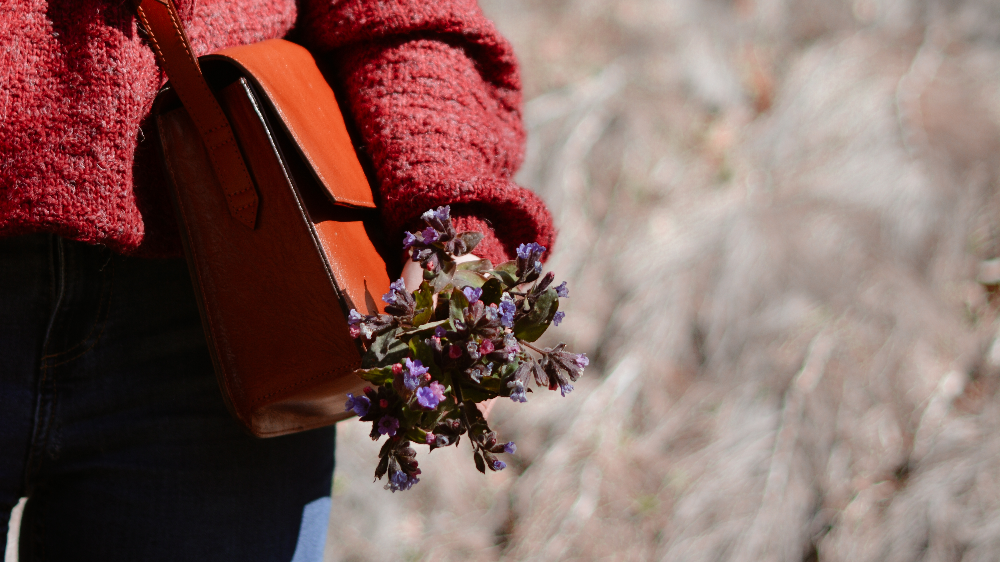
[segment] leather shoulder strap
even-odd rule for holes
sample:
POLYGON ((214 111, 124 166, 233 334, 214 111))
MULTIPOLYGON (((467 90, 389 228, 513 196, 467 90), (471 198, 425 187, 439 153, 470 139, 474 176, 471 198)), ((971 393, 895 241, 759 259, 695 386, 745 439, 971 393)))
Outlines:
POLYGON ((258 196, 237 143, 232 129, 216 98, 210 89, 191 50, 190 45, 172 0, 133 0, 138 18, 148 33, 150 41, 158 59, 183 105, 196 125, 209 156, 216 175, 225 193, 231 215, 249 228, 254 229, 257 214, 258 196))

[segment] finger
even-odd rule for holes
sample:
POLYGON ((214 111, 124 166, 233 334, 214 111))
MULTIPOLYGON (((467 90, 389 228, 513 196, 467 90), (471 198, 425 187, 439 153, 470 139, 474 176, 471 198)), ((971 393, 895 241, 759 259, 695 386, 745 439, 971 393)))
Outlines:
POLYGON ((496 398, 492 398, 477 404, 477 406, 484 418, 488 418, 496 402, 496 398))
POLYGON ((407 258, 406 263, 403 268, 402 275, 407 292, 415 292, 419 287, 423 278, 423 270, 420 264, 407 258))

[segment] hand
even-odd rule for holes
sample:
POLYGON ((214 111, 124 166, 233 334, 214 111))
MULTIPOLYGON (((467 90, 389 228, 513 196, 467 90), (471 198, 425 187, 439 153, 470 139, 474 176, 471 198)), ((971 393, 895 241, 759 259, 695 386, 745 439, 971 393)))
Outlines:
MULTIPOLYGON (((423 270, 419 262, 412 261, 407 256, 402 272, 402 278, 407 291, 412 293, 418 289, 423 279, 423 270)), ((455 263, 460 263, 472 261, 477 261, 482 259, 473 254, 468 254, 455 258, 455 263)))
MULTIPOLYGON (((407 258, 402 273, 402 278, 407 291, 412 292, 416 291, 419 287, 423 279, 423 270, 419 262, 415 262, 407 258)), ((494 398, 478 404, 478 407, 483 414, 484 418, 488 418, 496 399, 494 398)), ((468 254, 455 258, 456 263, 475 261, 482 259, 472 254, 468 254)), ((434 296, 436 306, 436 295, 434 296)))

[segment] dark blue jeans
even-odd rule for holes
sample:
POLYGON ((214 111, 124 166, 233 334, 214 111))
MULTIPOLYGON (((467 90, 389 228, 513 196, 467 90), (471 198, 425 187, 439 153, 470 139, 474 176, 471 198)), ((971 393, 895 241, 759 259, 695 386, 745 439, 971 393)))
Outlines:
POLYGON ((291 561, 320 560, 328 524, 335 435, 333 427, 270 439, 258 439, 246 434, 227 412, 216 384, 185 263, 181 260, 149 260, 119 256, 102 247, 70 242, 49 234, 0 239, 0 521, 6 521, 19 497, 27 496, 19 543, 21 561, 77 561, 291 561))

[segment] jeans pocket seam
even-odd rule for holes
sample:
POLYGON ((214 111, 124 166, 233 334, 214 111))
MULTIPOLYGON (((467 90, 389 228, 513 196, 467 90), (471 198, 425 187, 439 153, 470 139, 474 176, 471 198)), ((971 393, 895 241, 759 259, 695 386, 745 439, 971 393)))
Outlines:
POLYGON ((114 264, 112 259, 110 281, 108 291, 102 293, 102 298, 99 304, 97 316, 87 335, 78 343, 62 351, 48 354, 41 357, 42 362, 60 360, 55 363, 48 363, 49 368, 63 365, 84 356, 95 347, 100 340, 106 326, 110 312, 111 304, 114 293, 114 264), (90 345, 75 355, 68 358, 64 358, 84 345, 90 340, 90 345))

